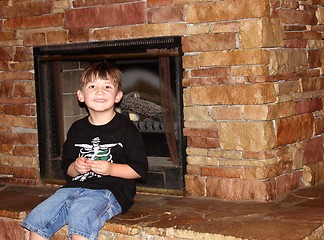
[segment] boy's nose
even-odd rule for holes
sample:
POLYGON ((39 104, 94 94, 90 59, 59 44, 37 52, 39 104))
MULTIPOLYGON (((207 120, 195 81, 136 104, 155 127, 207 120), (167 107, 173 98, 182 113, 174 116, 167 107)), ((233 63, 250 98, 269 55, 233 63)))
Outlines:
POLYGON ((97 88, 96 94, 103 94, 104 92, 103 88, 97 88))

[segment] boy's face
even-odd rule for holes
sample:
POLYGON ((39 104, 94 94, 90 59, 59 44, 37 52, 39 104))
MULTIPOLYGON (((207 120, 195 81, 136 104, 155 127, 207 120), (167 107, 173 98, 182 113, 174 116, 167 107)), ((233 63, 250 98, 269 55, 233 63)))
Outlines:
POLYGON ((84 102, 91 113, 91 111, 98 112, 102 112, 112 110, 114 109, 114 105, 120 101, 124 93, 118 90, 117 86, 112 83, 111 81, 107 80, 98 80, 92 82, 86 83, 82 88, 82 89, 77 91, 77 97, 80 102, 84 102))

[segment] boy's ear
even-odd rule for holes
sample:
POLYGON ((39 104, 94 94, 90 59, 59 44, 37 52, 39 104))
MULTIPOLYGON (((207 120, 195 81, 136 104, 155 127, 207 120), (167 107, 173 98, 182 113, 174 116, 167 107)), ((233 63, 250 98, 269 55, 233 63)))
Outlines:
POLYGON ((76 94, 77 94, 77 97, 80 102, 84 102, 84 96, 82 91, 80 90, 78 90, 76 94))
POLYGON ((115 99, 115 103, 119 103, 121 100, 123 96, 123 92, 122 91, 118 91, 118 92, 115 99))

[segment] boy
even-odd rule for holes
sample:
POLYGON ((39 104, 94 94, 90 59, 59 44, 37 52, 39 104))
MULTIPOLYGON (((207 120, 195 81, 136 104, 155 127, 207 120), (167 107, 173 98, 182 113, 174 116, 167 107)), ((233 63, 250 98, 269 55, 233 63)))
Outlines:
POLYGON ((133 205, 133 200, 136 193, 136 178, 145 180, 148 169, 147 159, 142 138, 134 124, 121 114, 115 112, 114 105, 122 100, 121 83, 122 74, 119 69, 102 62, 91 65, 84 70, 80 78, 80 88, 77 92, 77 99, 86 105, 89 116, 75 122, 69 130, 63 148, 62 166, 65 174, 67 183, 50 197, 35 208, 23 221, 22 226, 30 231, 30 240, 48 239, 64 225, 68 223, 68 238, 74 240, 97 239, 99 231, 106 221, 117 215, 126 211, 133 205))

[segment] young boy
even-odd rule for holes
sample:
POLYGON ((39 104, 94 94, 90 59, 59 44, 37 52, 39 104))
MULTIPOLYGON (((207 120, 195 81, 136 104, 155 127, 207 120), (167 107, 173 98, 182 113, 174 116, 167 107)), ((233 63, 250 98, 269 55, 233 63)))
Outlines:
POLYGON ((67 183, 46 200, 33 209, 23 222, 22 226, 30 231, 30 240, 48 239, 64 225, 68 224, 68 237, 73 240, 88 239, 97 239, 99 231, 107 220, 118 214, 125 212, 134 204, 133 200, 136 193, 136 178, 145 180, 148 169, 147 159, 142 138, 134 124, 125 117, 114 110, 114 105, 122 100, 121 83, 122 74, 118 69, 105 63, 96 63, 86 68, 80 76, 80 88, 77 92, 78 101, 85 103, 90 115, 75 122, 69 130, 63 148, 62 166, 66 177, 67 183))

